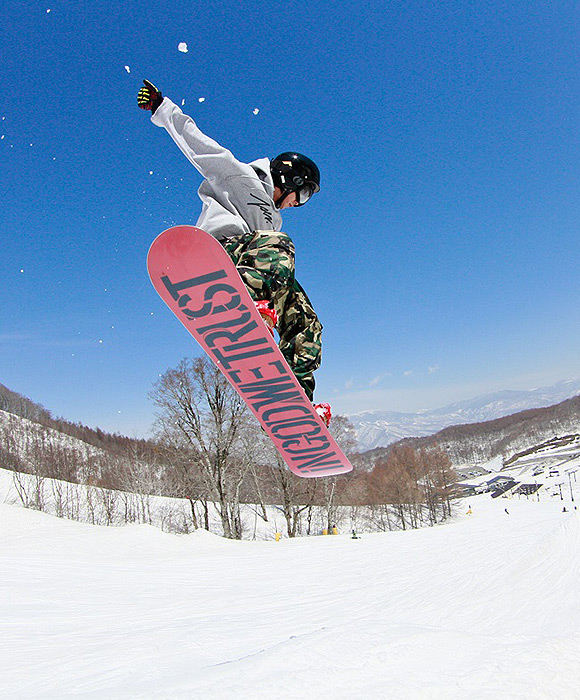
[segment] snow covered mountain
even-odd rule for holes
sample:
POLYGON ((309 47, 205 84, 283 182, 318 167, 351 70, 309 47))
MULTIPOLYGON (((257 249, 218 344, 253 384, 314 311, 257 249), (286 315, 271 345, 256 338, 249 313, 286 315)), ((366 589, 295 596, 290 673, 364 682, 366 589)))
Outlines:
POLYGON ((348 416, 356 428, 360 451, 364 451, 379 447, 384 447, 405 437, 421 437, 430 435, 448 426, 481 422, 503 417, 524 410, 549 406, 580 394, 580 379, 563 381, 551 386, 525 391, 506 390, 451 404, 438 409, 426 410, 413 413, 366 411, 348 416))

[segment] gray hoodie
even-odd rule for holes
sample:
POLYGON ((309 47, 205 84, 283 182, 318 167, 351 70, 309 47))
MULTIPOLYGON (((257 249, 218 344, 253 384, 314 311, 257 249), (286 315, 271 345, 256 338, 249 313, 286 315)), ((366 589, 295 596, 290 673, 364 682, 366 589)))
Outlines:
POLYGON ((238 161, 229 151, 201 132, 191 117, 187 116, 169 98, 165 98, 152 117, 153 124, 165 128, 187 158, 205 178, 198 191, 204 206, 196 225, 220 240, 252 231, 281 231, 282 218, 273 201, 273 185, 269 159, 263 158, 248 164, 238 161))

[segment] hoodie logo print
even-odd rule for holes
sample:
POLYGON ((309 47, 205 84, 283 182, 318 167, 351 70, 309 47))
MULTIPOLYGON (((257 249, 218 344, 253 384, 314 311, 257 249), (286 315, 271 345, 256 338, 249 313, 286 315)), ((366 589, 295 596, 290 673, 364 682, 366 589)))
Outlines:
POLYGON ((272 213, 271 208, 267 200, 260 199, 256 194, 250 192, 250 197, 258 201, 252 201, 247 203, 248 206, 257 206, 261 211, 264 217, 269 224, 273 225, 273 217, 272 213))

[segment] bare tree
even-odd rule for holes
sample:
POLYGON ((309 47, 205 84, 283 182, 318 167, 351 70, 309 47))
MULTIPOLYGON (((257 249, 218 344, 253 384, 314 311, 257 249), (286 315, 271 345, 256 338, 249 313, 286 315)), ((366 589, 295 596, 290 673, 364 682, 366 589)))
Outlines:
MULTIPOLYGON (((311 515, 312 509, 316 503, 319 490, 319 479, 304 479, 293 474, 286 466, 280 456, 274 448, 270 446, 270 457, 269 468, 265 474, 265 478, 269 486, 270 501, 281 511, 285 518, 288 537, 295 537, 302 532, 302 515, 306 512, 311 515)), ((308 518, 309 523, 312 518, 308 518)))
POLYGON ((172 449, 177 459, 186 460, 191 473, 198 472, 205 495, 215 503, 222 525, 224 536, 230 538, 242 538, 242 522, 240 510, 240 499, 243 484, 253 459, 251 444, 243 439, 244 429, 252 418, 245 404, 232 388, 219 370, 206 358, 184 359, 177 368, 168 370, 158 381, 150 395, 160 411, 157 423, 158 434, 166 446, 172 449))

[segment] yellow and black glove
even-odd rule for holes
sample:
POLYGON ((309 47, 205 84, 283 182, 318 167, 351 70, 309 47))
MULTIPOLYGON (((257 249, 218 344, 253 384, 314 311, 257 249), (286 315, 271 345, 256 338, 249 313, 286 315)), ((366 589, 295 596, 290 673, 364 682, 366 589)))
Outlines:
POLYGON ((138 91, 137 100, 138 106, 142 109, 151 111, 153 115, 161 103, 163 99, 161 92, 150 82, 148 80, 144 80, 144 86, 138 91))

